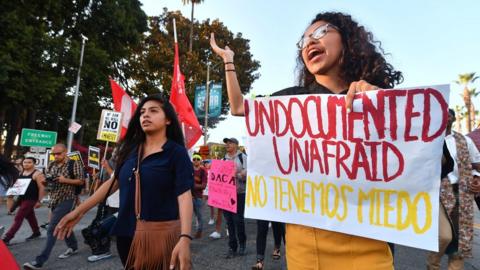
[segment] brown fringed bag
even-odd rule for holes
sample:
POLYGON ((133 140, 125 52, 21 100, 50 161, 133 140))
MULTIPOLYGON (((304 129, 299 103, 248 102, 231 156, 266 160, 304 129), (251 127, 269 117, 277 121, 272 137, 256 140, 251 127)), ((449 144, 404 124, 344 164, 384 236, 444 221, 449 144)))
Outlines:
MULTIPOLYGON (((140 160, 142 157, 142 152, 143 146, 140 146, 138 155, 137 166, 135 173, 136 188, 135 193, 135 214, 137 219, 136 224, 136 228, 133 240, 130 249, 125 269, 146 270, 164 270, 169 269, 171 256, 173 250, 180 236, 181 228, 179 220, 167 221, 146 221, 140 219, 141 207, 140 169, 140 160)), ((177 264, 175 269, 179 268, 177 264)))

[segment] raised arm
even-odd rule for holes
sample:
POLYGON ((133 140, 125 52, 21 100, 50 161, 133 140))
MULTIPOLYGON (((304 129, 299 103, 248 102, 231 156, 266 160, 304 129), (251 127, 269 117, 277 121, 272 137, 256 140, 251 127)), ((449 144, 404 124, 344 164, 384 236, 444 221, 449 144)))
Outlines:
POLYGON ((227 46, 223 49, 217 45, 215 40, 214 33, 211 33, 210 45, 211 45, 213 51, 222 58, 225 65, 226 80, 227 92, 229 100, 231 110, 231 114, 235 116, 244 116, 244 107, 243 103, 244 101, 243 96, 241 92, 239 83, 237 77, 234 62, 234 52, 227 46))

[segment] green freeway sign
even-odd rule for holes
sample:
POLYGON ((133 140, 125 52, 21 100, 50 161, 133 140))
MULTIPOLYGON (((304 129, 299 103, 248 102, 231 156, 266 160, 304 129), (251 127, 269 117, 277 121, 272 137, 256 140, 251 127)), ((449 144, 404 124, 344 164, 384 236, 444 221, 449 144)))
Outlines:
POLYGON ((57 136, 57 132, 39 130, 29 129, 24 128, 22 130, 20 144, 22 146, 28 146, 47 147, 51 147, 55 145, 56 144, 57 136))

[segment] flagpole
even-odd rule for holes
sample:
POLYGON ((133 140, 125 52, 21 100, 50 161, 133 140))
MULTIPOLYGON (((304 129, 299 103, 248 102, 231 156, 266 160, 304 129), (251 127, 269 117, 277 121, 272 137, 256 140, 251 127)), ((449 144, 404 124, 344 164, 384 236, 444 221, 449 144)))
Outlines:
POLYGON ((178 43, 177 38, 176 26, 176 22, 175 18, 173 18, 173 22, 174 36, 174 43, 176 44, 178 43))
MULTIPOLYGON (((173 22, 174 38, 174 44, 176 45, 178 43, 177 36, 176 26, 176 22, 175 18, 173 18, 173 22)), ((187 141, 187 140, 185 132, 185 125, 183 121, 179 121, 181 122, 181 126, 184 137, 185 145, 187 141)), ((176 68, 175 66, 174 68, 176 68)))

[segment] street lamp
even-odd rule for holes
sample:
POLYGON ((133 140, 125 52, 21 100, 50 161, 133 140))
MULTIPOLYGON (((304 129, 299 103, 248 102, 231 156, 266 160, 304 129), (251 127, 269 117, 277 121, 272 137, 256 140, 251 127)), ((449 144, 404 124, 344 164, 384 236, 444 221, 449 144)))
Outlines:
MULTIPOLYGON (((73 124, 75 121, 77 106, 79 90, 81 69, 83 61, 84 49, 85 43, 88 39, 87 37, 82 34, 81 33, 82 43, 80 59, 79 70, 78 68, 76 87, 74 96, 74 100, 73 104, 71 117, 70 124, 69 126, 73 124)), ((67 146, 68 152, 71 152, 71 150, 73 138, 74 133, 73 132, 69 130, 68 133, 67 146)))

